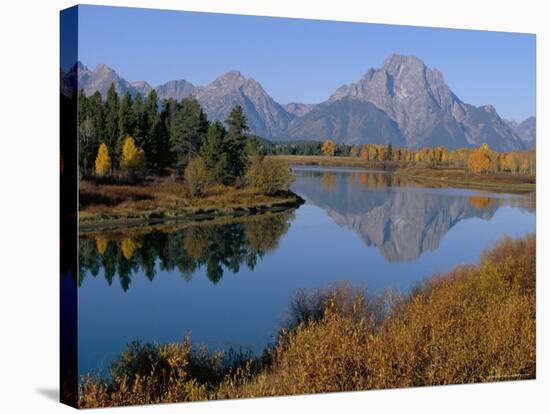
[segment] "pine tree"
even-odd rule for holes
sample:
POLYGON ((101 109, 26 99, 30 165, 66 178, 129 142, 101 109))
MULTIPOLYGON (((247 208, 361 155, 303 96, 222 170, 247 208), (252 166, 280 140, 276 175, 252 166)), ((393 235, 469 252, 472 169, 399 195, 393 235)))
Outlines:
POLYGON ((169 135, 166 127, 165 114, 161 114, 155 121, 151 128, 149 150, 147 160, 147 165, 152 169, 158 172, 170 165, 172 157, 171 156, 169 135))
POLYGON ((158 138, 155 133, 155 128, 158 128, 159 117, 158 108, 158 96, 154 88, 147 96, 143 104, 143 123, 141 127, 142 129, 142 137, 141 141, 138 141, 138 145, 143 149, 150 159, 150 163, 152 166, 156 165, 156 157, 157 151, 156 146, 157 144, 156 139, 158 138))
POLYGON ((89 106, 87 97, 84 95, 83 91, 78 91, 78 145, 79 153, 78 157, 80 173, 85 176, 92 172, 95 158, 98 148, 97 141, 97 137, 89 111, 89 106))
POLYGON ((225 144, 224 140, 226 135, 226 131, 222 123, 217 121, 209 126, 205 141, 202 146, 200 151, 200 155, 204 162, 212 182, 219 183, 226 181, 225 175, 228 170, 228 158, 226 152, 225 144))
POLYGON ((120 103, 119 107, 118 126, 119 126, 117 146, 117 153, 120 153, 122 147, 123 141, 126 136, 130 135, 134 132, 136 125, 136 121, 133 108, 133 100, 131 94, 127 91, 120 103))
POLYGON ((208 127, 208 121, 198 101, 194 98, 184 98, 178 105, 176 109, 171 123, 170 136, 170 142, 173 155, 177 166, 182 166, 187 164, 191 159, 197 155, 205 138, 208 127))
POLYGON ((104 133, 105 138, 105 142, 110 152, 114 157, 115 165, 117 165, 117 161, 116 151, 119 138, 119 125, 118 121, 119 115, 119 100, 118 95, 115 89, 114 83, 112 83, 107 93, 107 98, 105 102, 105 129, 104 133))
POLYGON ((145 124, 144 105, 143 98, 141 94, 137 93, 133 100, 133 104, 132 111, 134 115, 135 121, 134 129, 131 134, 139 144, 143 142, 144 136, 145 124))
POLYGON ((243 176, 247 165, 247 156, 245 150, 246 142, 247 138, 246 133, 248 130, 247 120, 241 106, 236 105, 231 111, 226 121, 228 127, 228 131, 225 143, 225 152, 228 158, 228 169, 224 182, 226 184, 233 184, 237 178, 243 176))
POLYGON ((391 161, 393 158, 393 148, 391 143, 390 142, 387 148, 387 151, 385 155, 385 159, 389 161, 391 161))

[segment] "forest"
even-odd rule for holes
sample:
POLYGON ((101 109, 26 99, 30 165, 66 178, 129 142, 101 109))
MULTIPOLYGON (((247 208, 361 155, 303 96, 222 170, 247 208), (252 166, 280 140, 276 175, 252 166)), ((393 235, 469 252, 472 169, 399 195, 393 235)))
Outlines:
POLYGON ((128 92, 120 99, 112 84, 104 101, 98 92, 87 98, 81 90, 78 96, 78 118, 79 166, 81 179, 104 183, 122 182, 134 183, 143 179, 146 174, 161 176, 171 173, 183 175, 191 195, 199 195, 209 185, 215 184, 244 186, 249 185, 267 194, 287 189, 291 179, 289 168, 282 163, 262 157, 262 147, 259 139, 248 134, 247 120, 241 106, 234 106, 224 123, 217 121, 211 123, 195 98, 185 98, 178 102, 171 99, 160 102, 154 89, 143 99, 139 93, 134 97, 128 92))

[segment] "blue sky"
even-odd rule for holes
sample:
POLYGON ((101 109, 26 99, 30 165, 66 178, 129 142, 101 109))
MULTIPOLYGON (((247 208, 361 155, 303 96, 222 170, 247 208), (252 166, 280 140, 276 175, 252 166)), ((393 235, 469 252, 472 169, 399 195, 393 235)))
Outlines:
POLYGON ((326 99, 335 89, 343 84, 357 81, 370 67, 380 67, 390 54, 397 53, 418 56, 430 67, 438 68, 455 94, 465 102, 477 105, 493 104, 501 116, 519 121, 535 113, 535 35, 496 32, 425 28, 418 27, 292 19, 91 6, 81 6, 79 14, 79 59, 91 69, 101 62, 109 65, 128 81, 145 80, 154 86, 175 79, 185 79, 196 85, 204 85, 229 70, 238 69, 246 76, 255 78, 274 99, 283 104, 289 102, 317 103, 326 99))

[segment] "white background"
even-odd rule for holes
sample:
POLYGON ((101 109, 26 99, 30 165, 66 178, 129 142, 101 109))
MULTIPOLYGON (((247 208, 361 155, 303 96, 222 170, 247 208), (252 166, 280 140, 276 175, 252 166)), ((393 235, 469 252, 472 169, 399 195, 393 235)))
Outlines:
MULTIPOLYGON (((59 10, 74 5, 71 1, 52 0, 34 1, 10 0, 1 2, 0 23, 0 121, 0 307, 0 411, 6 413, 45 413, 68 412, 72 409, 58 403, 58 287, 59 283, 58 218, 59 199, 58 170, 59 10)), ((549 243, 548 214, 548 169, 542 161, 550 155, 543 125, 548 121, 549 82, 544 83, 544 70, 549 68, 549 11, 544 9, 546 1, 415 0, 367 1, 241 0, 135 1, 102 1, 102 4, 309 18, 537 33, 537 152, 538 158, 537 233, 538 239, 537 380, 496 384, 468 385, 279 398, 123 408, 115 412, 232 412, 247 413, 268 412, 348 412, 352 411, 446 413, 495 412, 541 412, 550 408, 549 354, 548 349, 548 299, 549 243)))

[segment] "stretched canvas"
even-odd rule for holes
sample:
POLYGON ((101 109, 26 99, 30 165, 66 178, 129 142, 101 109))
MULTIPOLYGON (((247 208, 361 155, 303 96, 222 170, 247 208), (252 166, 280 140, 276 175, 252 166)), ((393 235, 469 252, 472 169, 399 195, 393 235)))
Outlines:
POLYGON ((272 396, 534 379, 536 374, 535 320, 536 196, 535 34, 511 33, 98 6, 77 6, 61 11, 60 107, 61 111, 61 402, 80 408, 272 396))

